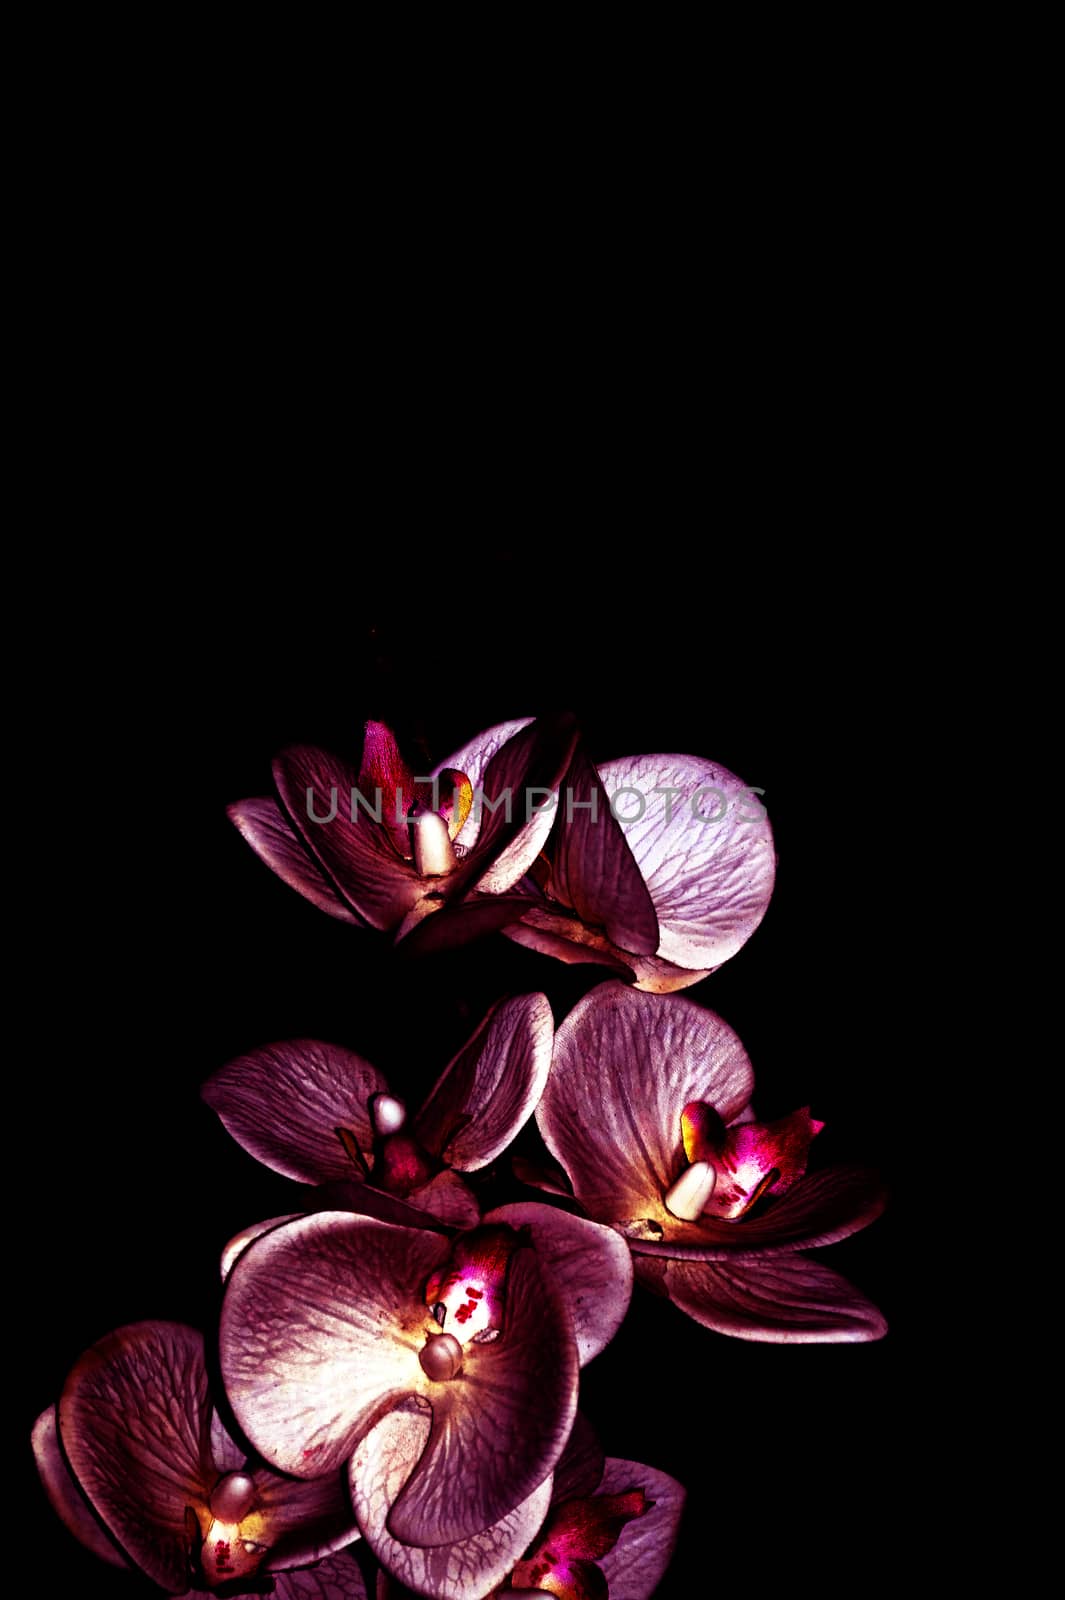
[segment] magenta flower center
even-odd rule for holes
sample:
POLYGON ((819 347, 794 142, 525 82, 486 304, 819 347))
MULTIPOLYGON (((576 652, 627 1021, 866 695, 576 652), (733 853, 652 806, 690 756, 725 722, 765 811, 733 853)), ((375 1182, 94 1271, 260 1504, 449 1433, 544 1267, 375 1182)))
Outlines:
POLYGON ((492 1342, 500 1336, 503 1327, 506 1277, 509 1260, 519 1241, 519 1235, 510 1227, 489 1225, 478 1228, 458 1240, 449 1260, 431 1274, 426 1286, 425 1299, 439 1328, 452 1335, 460 1346, 492 1342))
POLYGON ((264 1514, 257 1509, 258 1497, 254 1480, 244 1472, 232 1472, 224 1475, 211 1491, 206 1511, 208 1522, 199 1551, 199 1564, 207 1587, 212 1589, 250 1577, 257 1572, 269 1550, 264 1514))
POLYGON ((824 1124, 811 1118, 807 1107, 770 1123, 744 1122, 727 1127, 713 1105, 697 1100, 686 1104, 679 1119, 686 1163, 664 1196, 665 1208, 681 1221, 695 1221, 704 1216, 739 1221, 765 1196, 780 1196, 805 1170, 810 1143, 824 1124))

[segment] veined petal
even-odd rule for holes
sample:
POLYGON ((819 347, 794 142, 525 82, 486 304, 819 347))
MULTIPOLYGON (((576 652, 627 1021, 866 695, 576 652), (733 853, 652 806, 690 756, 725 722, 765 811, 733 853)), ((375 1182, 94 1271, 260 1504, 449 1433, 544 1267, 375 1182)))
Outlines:
MULTIPOLYGON (((550 800, 566 771, 577 739, 577 725, 570 714, 541 718, 524 726, 496 749, 474 786, 475 796, 470 816, 459 835, 460 842, 476 818, 479 824, 475 842, 443 892, 457 898, 475 887, 483 894, 504 894, 527 872, 543 846, 556 814, 550 800)), ((447 766, 455 766, 458 760, 449 758, 447 766)))
POLYGON ((888 1327, 879 1310, 841 1275, 804 1256, 792 1255, 725 1263, 667 1262, 661 1283, 675 1305, 702 1325, 735 1337, 768 1342, 852 1342, 882 1338, 888 1327))
POLYGON ((484 1223, 504 1223, 515 1229, 528 1226, 537 1253, 572 1316, 580 1363, 582 1367, 610 1343, 625 1317, 631 1299, 633 1272, 628 1244, 613 1230, 549 1205, 531 1201, 503 1206, 485 1215, 484 1223))
POLYGON ((662 1201, 682 1162, 680 1116, 687 1102, 704 1099, 714 1105, 726 1122, 733 1120, 750 1098, 754 1075, 741 1041, 721 1018, 681 997, 654 998, 611 981, 592 990, 573 1010, 557 1032, 551 1073, 536 1115, 546 1145, 570 1176, 575 1194, 593 1218, 613 1223, 648 1217, 664 1228, 674 1222, 662 1201))
POLYGON ((482 894, 474 892, 462 902, 425 899, 413 908, 397 931, 394 943, 407 955, 421 956, 442 950, 451 950, 495 932, 503 931, 520 918, 531 902, 527 896, 515 894, 482 894))
MULTIPOLYGON (((320 1193, 323 1204, 315 1209, 326 1210, 346 1210, 387 1223, 437 1232, 442 1239, 454 1232, 454 1225, 427 1208, 422 1201, 415 1203, 412 1196, 405 1200, 377 1189, 368 1183, 356 1181, 324 1185, 320 1193)), ((447 1208, 454 1202, 456 1211, 466 1211, 468 1203, 451 1194, 441 1194, 439 1189, 433 1193, 440 1195, 440 1207, 447 1208)), ((431 1184, 415 1194, 425 1195, 431 1184)), ((463 1183, 462 1188, 472 1194, 463 1183)))
POLYGON ((655 906, 622 828, 613 816, 606 790, 580 743, 571 761, 564 790, 563 814, 552 856, 551 893, 570 907, 592 928, 602 928, 608 940, 623 950, 652 957, 659 948, 659 929, 655 906))
POLYGON ((568 1441, 555 1469, 552 1503, 594 1494, 599 1486, 605 1466, 605 1457, 597 1435, 583 1413, 578 1412, 568 1441))
POLYGON ((297 1219, 302 1213, 286 1214, 249 1225, 231 1238, 223 1248, 220 1263, 220 1273, 223 1283, 227 1280, 237 1259, 250 1244, 265 1233, 286 1223, 297 1219))
POLYGON ((775 876, 775 850, 766 812, 750 788, 728 770, 701 758, 678 755, 646 755, 604 763, 598 770, 607 792, 614 797, 624 834, 650 891, 660 927, 659 956, 684 967, 707 968, 718 966, 737 952, 758 926, 769 904, 775 876))
POLYGON ((353 1557, 347 1554, 335 1554, 309 1568, 282 1572, 276 1575, 273 1590, 274 1600, 367 1600, 367 1593, 360 1570, 353 1557))
POLYGON ((551 1008, 544 994, 525 995, 497 1004, 443 1072, 415 1120, 415 1131, 422 1144, 456 1170, 471 1171, 486 1166, 504 1150, 532 1114, 540 1098, 550 1069, 554 1031, 551 1008))
POLYGON ((660 1240, 629 1237, 630 1249, 639 1256, 698 1261, 737 1261, 749 1257, 773 1256, 828 1245, 864 1228, 881 1214, 886 1203, 886 1189, 877 1174, 865 1169, 838 1166, 805 1176, 758 1217, 731 1222, 704 1216, 698 1223, 678 1223, 660 1240))
POLYGON ((391 843, 383 812, 380 824, 357 805, 353 822, 351 796, 358 787, 352 768, 330 753, 306 746, 293 746, 282 752, 273 763, 274 778, 284 810, 301 838, 344 898, 371 925, 381 930, 396 927, 420 896, 425 886, 412 865, 400 857, 391 843), (313 815, 330 820, 314 821, 308 809, 308 791, 312 791, 313 815), (335 791, 336 815, 331 816, 335 791))
POLYGON ((73 1536, 95 1555, 115 1566, 128 1569, 128 1563, 92 1513, 67 1465, 59 1444, 55 1408, 51 1406, 38 1417, 32 1432, 32 1445, 40 1478, 53 1509, 73 1536))
POLYGON ((361 1441, 349 1466, 352 1498, 363 1533, 378 1559, 396 1579, 420 1594, 431 1594, 438 1600, 481 1600, 507 1575, 543 1521, 551 1496, 552 1480, 549 1476, 502 1519, 472 1537, 449 1544, 421 1547, 402 1544, 390 1534, 387 1519, 424 1452, 433 1425, 429 1403, 411 1398, 381 1420, 361 1441))
POLYGON ((275 800, 264 797, 240 801, 227 808, 228 815, 245 840, 275 874, 318 908, 334 918, 362 927, 369 925, 339 895, 332 882, 307 849, 275 800))
MULTIPOLYGON (((485 772, 490 762, 504 745, 523 729, 529 727, 534 719, 522 718, 495 725, 478 734, 453 755, 435 767, 430 776, 437 777, 450 768, 460 771, 467 776, 475 792, 482 788, 485 772)), ((479 836, 483 816, 481 807, 473 807, 456 836, 456 842, 468 851, 474 847, 479 836)))
POLYGON ((652 993, 670 993, 694 985, 717 968, 691 969, 682 967, 656 956, 640 956, 623 951, 610 943, 601 932, 588 927, 575 916, 566 916, 533 903, 519 921, 502 928, 505 938, 569 964, 589 963, 604 966, 642 991, 652 993))
POLYGON ((174 1592, 187 1586, 186 1507, 204 1504, 214 1475, 209 1444, 210 1408, 202 1337, 189 1327, 163 1322, 144 1322, 119 1329, 98 1342, 79 1359, 66 1381, 57 1412, 63 1449, 78 1483, 120 1546, 156 1583, 174 1592))
POLYGON ((239 1424, 266 1461, 298 1477, 319 1477, 342 1465, 386 1398, 419 1387, 418 1351, 424 1338, 425 1307, 420 1298, 425 1279, 449 1248, 442 1235, 395 1226, 341 1211, 308 1216, 263 1235, 240 1255, 228 1281, 220 1318, 220 1361, 225 1387, 239 1424))
POLYGON ((205 1082, 200 1093, 238 1143, 263 1164, 295 1180, 314 1184, 353 1176, 353 1164, 336 1130, 349 1132, 367 1162, 373 1147, 373 1132, 368 1106, 370 1096, 388 1090, 385 1078, 373 1065, 354 1052, 318 1040, 300 1039, 274 1044, 251 1052, 224 1065, 205 1082))
POLYGON ((344 1480, 340 1472, 314 1480, 300 1480, 282 1476, 268 1468, 258 1468, 254 1474, 258 1498, 257 1507, 264 1515, 270 1539, 270 1553, 265 1562, 265 1569, 274 1572, 307 1565, 352 1544, 361 1536, 349 1502, 344 1480))
POLYGON ((400 1493, 388 1519, 388 1532, 401 1543, 423 1546, 460 1542, 482 1532, 529 1497, 551 1472, 568 1438, 576 1407, 578 1363, 569 1315, 551 1282, 550 1271, 529 1248, 517 1248, 507 1271, 503 1333, 495 1342, 465 1344, 461 1371, 448 1381, 423 1386, 433 1408, 433 1427, 423 1455, 400 1493))
POLYGON ((621 1495, 633 1488, 642 1488, 651 1505, 644 1514, 626 1523, 614 1548, 601 1557, 598 1562, 608 1582, 610 1600, 648 1600, 655 1592, 673 1554, 686 1494, 681 1484, 668 1475, 644 1464, 615 1458, 607 1458, 599 1493, 605 1495, 621 1495))
POLYGON ((230 1434, 216 1408, 211 1409, 209 1434, 211 1462, 216 1472, 220 1474, 242 1471, 248 1458, 248 1453, 230 1434))
POLYGON ((439 1221, 452 1227, 467 1228, 476 1226, 481 1220, 480 1205, 473 1191, 456 1172, 444 1170, 421 1188, 413 1190, 408 1198, 410 1205, 429 1213, 439 1221))

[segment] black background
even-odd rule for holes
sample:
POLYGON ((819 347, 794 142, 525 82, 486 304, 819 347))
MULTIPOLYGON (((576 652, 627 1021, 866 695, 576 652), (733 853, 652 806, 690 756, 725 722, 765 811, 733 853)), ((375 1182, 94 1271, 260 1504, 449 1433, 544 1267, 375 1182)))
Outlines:
MULTIPOLYGON (((41 740, 23 787, 33 822, 34 907, 23 938, 31 1028, 19 1071, 30 1100, 9 1135, 42 1165, 13 1219, 27 1251, 18 1386, 25 1436, 80 1352, 112 1327, 149 1317, 209 1326, 216 1313, 218 1250, 240 1225, 298 1207, 298 1191, 245 1156, 198 1099, 198 1084, 229 1057, 270 1040, 307 1033, 358 1048, 415 1098, 500 993, 545 990, 558 1020, 604 973, 561 966, 498 937, 449 956, 401 964, 384 936, 357 932, 316 912, 259 864, 224 816, 228 801, 269 791, 269 757, 287 741, 315 742, 357 759, 365 718, 389 720, 419 771, 492 722, 566 706, 578 712, 595 758, 667 749, 709 756, 764 790, 780 856, 776 892, 765 921, 740 954, 687 995, 719 1011, 741 1036, 755 1066, 758 1114, 774 1116, 806 1102, 825 1123, 813 1161, 865 1159, 892 1180, 904 1123, 896 1082, 909 1044, 899 1020, 898 868, 888 844, 900 794, 886 791, 885 753, 899 747, 895 644, 871 627, 866 593, 785 524, 768 541, 754 514, 726 536, 687 518, 634 520, 625 538, 570 518, 558 534, 549 508, 504 538, 483 515, 470 530, 452 509, 437 535, 349 534, 299 501, 263 509, 271 537, 259 536, 232 485, 213 511, 227 552, 180 553, 199 506, 185 501, 162 561, 89 549, 63 569, 68 610, 38 628, 40 660, 61 657, 62 670, 36 721, 41 740)), ((690 1491, 680 1548, 660 1595, 781 1589, 805 1572, 829 1593, 852 1588, 857 1566, 891 1559, 908 1323, 891 1211, 869 1230, 820 1254, 883 1307, 891 1330, 878 1345, 777 1347, 721 1338, 639 1292, 620 1335, 582 1377, 582 1403, 609 1452, 673 1473, 690 1491)), ((31 1485, 28 1523, 56 1594, 66 1583, 135 1600, 150 1586, 107 1572, 67 1536, 31 1485)))

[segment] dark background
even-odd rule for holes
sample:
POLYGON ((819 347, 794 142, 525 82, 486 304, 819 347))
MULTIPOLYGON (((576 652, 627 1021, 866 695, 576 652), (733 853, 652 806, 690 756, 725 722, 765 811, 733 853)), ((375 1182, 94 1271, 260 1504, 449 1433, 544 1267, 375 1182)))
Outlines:
MULTIPOLYGON (((63 565, 64 615, 42 615, 37 648, 62 669, 37 721, 38 742, 22 792, 38 813, 27 849, 35 890, 23 946, 31 1024, 20 1074, 30 1101, 8 1134, 43 1166, 14 1209, 26 1293, 17 1386, 24 1438, 81 1351, 113 1327, 150 1317, 209 1327, 216 1313, 219 1248, 243 1224, 295 1208, 297 1190, 244 1155, 197 1098, 199 1084, 223 1061, 255 1045, 302 1033, 344 1043, 371 1057, 401 1093, 428 1084, 499 993, 544 989, 560 1018, 605 973, 562 966, 496 937, 450 956, 399 964, 385 936, 357 932, 316 912, 262 867, 226 819, 227 802, 268 791, 270 755, 288 741, 316 742, 357 760, 366 717, 390 721, 419 771, 492 722, 566 706, 578 712, 596 759, 661 749, 708 755, 764 790, 780 857, 776 893, 761 929, 722 970, 686 994, 720 1012, 741 1036, 755 1065, 758 1113, 772 1117, 807 1101, 825 1124, 813 1161, 864 1159, 893 1179, 907 1107, 897 1085, 915 1044, 902 1016, 901 875, 889 841, 905 798, 895 774, 905 736, 895 670, 904 641, 871 622, 867 584, 782 519, 768 539, 755 509, 726 536, 684 516, 632 518, 625 538, 568 516, 559 534, 550 507, 503 535, 490 514, 468 530, 454 510, 425 538, 352 532, 298 497, 268 508, 271 539, 260 538, 232 485, 210 515, 239 529, 210 550, 181 553, 198 504, 184 500, 162 561, 90 548, 63 565)), ((828 1593, 852 1589, 856 1572, 892 1559, 910 1315, 891 1210, 872 1229, 821 1254, 883 1307, 892 1329, 878 1345, 777 1347, 721 1338, 639 1292, 619 1337, 584 1373, 581 1402, 609 1452, 659 1466, 687 1484, 690 1499, 677 1559, 658 1593, 677 1597, 733 1585, 773 1593, 806 1572, 828 1593)), ((137 1599, 151 1587, 106 1571, 68 1537, 31 1484, 28 1516, 34 1548, 47 1552, 49 1585, 137 1599)))

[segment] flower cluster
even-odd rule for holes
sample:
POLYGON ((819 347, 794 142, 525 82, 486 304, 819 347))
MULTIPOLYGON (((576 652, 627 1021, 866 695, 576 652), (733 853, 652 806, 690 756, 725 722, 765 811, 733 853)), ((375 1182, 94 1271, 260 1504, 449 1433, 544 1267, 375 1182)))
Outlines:
POLYGON ((114 1331, 82 1355, 34 1429, 33 1446, 45 1492, 69 1530, 105 1562, 140 1571, 168 1594, 273 1594, 289 1600, 399 1600, 408 1594, 454 1600, 550 1593, 565 1600, 646 1600, 668 1570, 686 1491, 654 1465, 606 1456, 578 1407, 581 1369, 619 1335, 637 1285, 720 1334, 784 1343, 875 1340, 886 1330, 878 1310, 844 1279, 804 1253, 865 1227, 884 1205, 877 1177, 858 1168, 807 1167, 820 1124, 806 1107, 767 1121, 752 1110, 753 1070, 740 1039, 717 1014, 678 993, 734 956, 759 924, 772 893, 775 857, 765 809, 737 777, 701 758, 662 754, 593 765, 572 718, 562 716, 489 728, 424 776, 411 771, 387 727, 369 723, 359 768, 309 746, 285 750, 274 763, 275 797, 240 801, 230 812, 243 837, 279 877, 328 915, 423 954, 496 932, 565 963, 589 962, 609 972, 557 1025, 546 993, 505 997, 490 1009, 417 1107, 361 1053, 315 1038, 276 1041, 227 1063, 204 1082, 203 1099, 248 1155, 300 1186, 287 1214, 249 1223, 222 1248, 223 1291, 216 1343, 180 1323, 144 1322, 114 1331), (501 1164, 544 1197, 501 1204, 492 1191, 501 1164), (546 1148, 537 1159, 511 1150, 522 1129, 546 1148))

